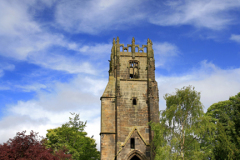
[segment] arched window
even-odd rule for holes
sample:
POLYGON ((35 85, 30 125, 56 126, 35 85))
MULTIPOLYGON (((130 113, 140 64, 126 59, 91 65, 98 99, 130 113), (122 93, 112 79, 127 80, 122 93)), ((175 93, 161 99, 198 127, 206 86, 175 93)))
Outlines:
POLYGON ((120 52, 123 52, 123 46, 120 46, 120 52))
POLYGON ((144 47, 144 53, 147 53, 147 47, 144 47))
POLYGON ((131 60, 129 63, 129 77, 130 79, 135 78, 139 78, 138 73, 139 75, 138 61, 134 60, 131 60))
POLYGON ((138 52, 138 47, 135 47, 135 52, 138 52))
POLYGON ((128 49, 130 53, 131 52, 131 48, 133 47, 129 47, 128 49))

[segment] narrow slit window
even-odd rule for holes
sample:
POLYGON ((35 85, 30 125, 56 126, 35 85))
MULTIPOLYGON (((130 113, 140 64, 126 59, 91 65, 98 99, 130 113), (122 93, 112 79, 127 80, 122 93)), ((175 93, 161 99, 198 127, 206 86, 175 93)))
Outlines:
POLYGON ((145 131, 145 133, 149 133, 149 128, 146 128, 145 131))
POLYGON ((135 140, 136 139, 132 138, 131 137, 130 144, 131 149, 135 149, 135 140))
POLYGON ((133 105, 136 105, 137 103, 137 102, 136 98, 133 98, 133 105))
POLYGON ((148 151, 146 151, 146 157, 150 157, 150 152, 148 151))

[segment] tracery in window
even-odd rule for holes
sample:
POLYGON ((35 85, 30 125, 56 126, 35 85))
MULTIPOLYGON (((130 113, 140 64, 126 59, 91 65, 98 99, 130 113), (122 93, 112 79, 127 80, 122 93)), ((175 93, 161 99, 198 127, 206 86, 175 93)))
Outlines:
POLYGON ((129 62, 129 77, 130 79, 134 78, 138 78, 139 76, 138 77, 139 74, 138 61, 133 60, 129 62))

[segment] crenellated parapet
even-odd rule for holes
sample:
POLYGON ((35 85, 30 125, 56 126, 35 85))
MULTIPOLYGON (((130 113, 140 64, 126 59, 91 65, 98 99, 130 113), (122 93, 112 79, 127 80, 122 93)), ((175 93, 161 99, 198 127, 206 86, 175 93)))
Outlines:
POLYGON ((120 52, 124 52, 139 53, 147 53, 148 47, 148 45, 142 45, 140 46, 139 44, 135 44, 135 39, 133 36, 132 43, 133 44, 127 44, 127 46, 124 46, 124 44, 119 44, 119 48, 120 46, 119 50, 120 52))
POLYGON ((140 53, 148 53, 148 50, 152 50, 152 41, 149 39, 148 38, 147 45, 143 45, 135 44, 135 39, 133 36, 132 43, 133 44, 128 44, 125 46, 124 44, 120 44, 120 41, 118 36, 117 38, 117 44, 115 41, 115 37, 113 40, 113 46, 112 48, 116 47, 117 51, 122 52, 140 53))

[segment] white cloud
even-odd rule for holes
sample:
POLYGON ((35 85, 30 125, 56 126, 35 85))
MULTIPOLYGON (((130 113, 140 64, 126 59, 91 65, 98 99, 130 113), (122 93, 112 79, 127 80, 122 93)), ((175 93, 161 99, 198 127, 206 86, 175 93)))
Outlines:
POLYGON ((240 90, 240 68, 224 70, 219 68, 213 64, 206 61, 201 62, 201 68, 197 69, 193 69, 192 72, 177 76, 161 76, 157 77, 159 87, 160 109, 165 109, 165 101, 163 97, 167 92, 171 94, 175 92, 175 88, 181 88, 185 86, 191 85, 195 87, 196 91, 201 92, 201 101, 205 107, 205 112, 209 106, 220 101, 228 100, 230 96, 236 95, 240 90))
POLYGON ((87 60, 85 61, 76 56, 70 56, 62 55, 54 53, 47 53, 40 52, 42 53, 37 53, 31 56, 29 56, 29 62, 32 63, 39 65, 43 67, 48 68, 55 70, 65 71, 68 73, 81 73, 96 74, 96 68, 93 68, 91 64, 87 60))
POLYGON ((96 34, 103 31, 124 29, 135 24, 139 21, 145 18, 146 14, 143 9, 144 5, 142 0, 133 0, 129 1, 125 0, 92 0, 84 1, 72 0, 70 1, 63 1, 57 4, 56 17, 56 22, 58 26, 64 29, 69 32, 74 33, 85 33, 96 34))
POLYGON ((0 9, 0 21, 1 19, 0 28, 0 35, 17 36, 21 35, 26 32, 37 32, 41 31, 41 30, 38 25, 33 20, 32 22, 30 14, 27 11, 28 9, 31 5, 31 1, 21 1, 21 3, 17 2, 18 1, 13 2, 13 1, 2 0, 1 2, 0 9))
POLYGON ((82 121, 87 121, 87 126, 86 130, 90 138, 93 134, 98 145, 98 149, 100 149, 100 139, 99 135, 100 131, 100 97, 106 87, 107 81, 106 79, 96 79, 79 75, 79 76, 66 83, 62 83, 58 82, 53 84, 50 84, 38 87, 39 85, 35 88, 31 86, 22 86, 27 90, 36 90, 37 94, 34 99, 26 101, 20 101, 16 104, 8 105, 8 116, 3 117, 0 122, 0 127, 5 129, 0 131, 0 143, 5 142, 10 138, 14 136, 16 132, 26 130, 28 131, 33 130, 40 133, 40 135, 45 136, 47 129, 56 128, 69 121, 68 117, 70 117, 70 112, 80 113, 80 117, 82 121), (47 91, 41 89, 43 86, 47 91))
POLYGON ((240 35, 232 34, 230 38, 230 40, 236 41, 236 42, 240 43, 240 35))
POLYGON ((112 44, 108 43, 98 43, 100 44, 88 45, 84 45, 82 46, 78 49, 81 54, 83 54, 93 56, 99 57, 101 55, 107 55, 109 56, 111 52, 112 44))
POLYGON ((23 85, 25 86, 21 85, 15 85, 14 87, 21 89, 23 92, 27 92, 38 91, 42 89, 46 89, 48 87, 46 85, 38 83, 34 83, 30 85, 23 85))
MULTIPOLYGON (((18 1, 15 3, 8 1, 2 0, 0 7, 0 48, 0 55, 6 57, 10 57, 19 60, 27 61, 27 62, 36 64, 46 68, 57 70, 65 71, 69 73, 81 73, 96 74, 95 70, 91 65, 89 61, 81 60, 73 55, 68 55, 60 53, 53 53, 51 49, 53 47, 58 47, 63 48, 66 50, 70 50, 79 52, 79 44, 67 41, 62 34, 58 34, 52 33, 44 29, 41 24, 37 23, 34 19, 34 14, 29 11, 30 10, 37 12, 38 8, 33 1, 18 1)), ((98 50, 102 51, 101 50, 106 48, 103 43, 103 47, 96 45, 98 50)), ((95 45, 91 50, 96 52, 95 45)), ((0 69, 0 74, 3 73, 0 69)), ((50 3, 46 5, 50 5, 50 3)))
POLYGON ((10 87, 2 85, 0 85, 0 90, 9 90, 10 88, 10 87))
MULTIPOLYGON (((15 69, 15 66, 13 64, 3 63, 0 64, 0 77, 2 77, 4 75, 4 69, 5 71, 13 71, 15 69)), ((1 88, 1 87, 0 87, 1 88)), ((1 90, 1 89, 0 89, 1 90)))
POLYGON ((161 8, 155 16, 151 16, 150 21, 150 22, 155 24, 164 26, 179 25, 192 25, 198 27, 208 28, 214 30, 219 30, 224 28, 231 24, 235 23, 234 21, 237 17, 230 15, 230 11, 235 10, 239 10, 240 6, 240 0, 220 0, 222 1, 216 0, 192 0, 176 1, 170 0, 165 3, 166 7, 167 8, 161 8))
POLYGON ((156 61, 156 67, 163 67, 165 68, 169 66, 168 64, 174 60, 179 54, 180 53, 178 47, 176 45, 166 42, 162 42, 164 43, 154 43, 153 47, 155 55, 155 59, 158 59, 158 61, 156 61))

